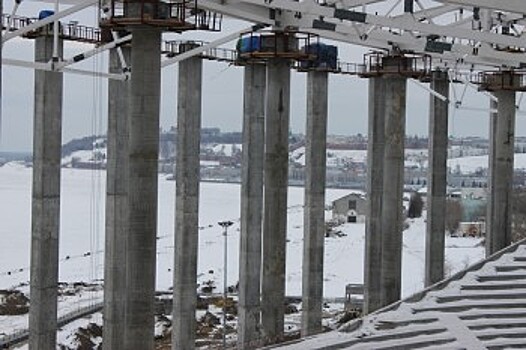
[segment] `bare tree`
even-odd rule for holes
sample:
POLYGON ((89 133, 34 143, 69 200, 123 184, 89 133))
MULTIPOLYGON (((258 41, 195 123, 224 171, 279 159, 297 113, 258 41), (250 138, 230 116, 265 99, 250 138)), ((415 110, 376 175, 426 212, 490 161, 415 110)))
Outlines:
POLYGON ((526 188, 517 188, 513 190, 512 209, 512 238, 513 242, 518 241, 526 237, 526 188))
POLYGON ((417 218, 422 216, 423 204, 424 206, 423 200, 421 196, 418 192, 413 192, 410 199, 409 204, 408 210, 407 214, 408 218, 417 218))
POLYGON ((446 203, 446 228, 449 232, 451 234, 455 233, 459 227, 461 221, 463 216, 463 208, 460 201, 456 200, 448 199, 446 203))

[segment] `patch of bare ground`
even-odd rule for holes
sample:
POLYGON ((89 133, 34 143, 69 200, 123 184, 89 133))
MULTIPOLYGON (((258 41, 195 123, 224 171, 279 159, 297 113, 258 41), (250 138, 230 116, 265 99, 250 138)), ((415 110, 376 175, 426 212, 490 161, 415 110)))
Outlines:
POLYGON ((16 290, 0 290, 0 315, 5 316, 22 315, 28 313, 29 309, 29 298, 26 297, 24 293, 16 290))

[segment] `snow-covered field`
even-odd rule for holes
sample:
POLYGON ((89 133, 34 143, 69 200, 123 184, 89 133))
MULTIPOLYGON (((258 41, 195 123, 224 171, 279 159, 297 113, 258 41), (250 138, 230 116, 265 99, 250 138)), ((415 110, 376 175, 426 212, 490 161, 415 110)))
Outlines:
MULTIPOLYGON (((346 165, 351 162, 354 163, 365 163, 367 159, 367 150, 347 150, 327 149, 327 166, 332 167, 341 167, 346 165)), ((426 162, 428 153, 427 149, 405 149, 405 165, 409 167, 417 167, 426 162)), ((290 153, 291 160, 297 164, 305 166, 305 147, 300 147, 290 153)))
MULTIPOLYGON (((60 280, 68 282, 81 281, 89 282, 102 277, 102 261, 104 214, 105 172, 73 169, 62 169, 62 197, 60 251, 60 280), (89 255, 88 252, 99 252, 89 255)), ((4 238, 0 258, 0 288, 6 288, 27 281, 29 276, 31 169, 12 164, 0 168, 0 236, 4 238)), ((201 280, 213 279, 221 291, 223 264, 223 245, 221 229, 216 222, 228 219, 236 222, 229 230, 229 256, 228 281, 230 285, 238 281, 239 211, 239 184, 202 183, 200 199, 200 243, 198 272, 201 280)), ((345 283, 362 283, 363 275, 364 224, 345 224, 342 229, 348 236, 341 238, 326 238, 325 294, 330 297, 343 297, 345 283)), ((159 205, 157 289, 165 290, 172 286, 175 182, 161 178, 159 184, 159 205)), ((287 258, 287 295, 301 295, 301 268, 303 225, 303 188, 291 187, 289 191, 288 243, 287 258)), ((413 222, 404 235, 404 296, 422 287, 425 221, 421 219, 413 222)), ((455 270, 465 266, 462 262, 482 257, 482 248, 471 248, 477 241, 459 238, 449 238, 447 256, 455 270)), ((327 191, 327 203, 347 193, 347 190, 331 190, 327 191)))
MULTIPOLYGON (((463 173, 472 173, 482 169, 488 169, 489 159, 487 154, 482 156, 474 156, 464 157, 458 158, 448 159, 448 167, 453 171, 459 170, 463 173)), ((526 153, 516 153, 514 156, 514 169, 526 169, 526 153)))
MULTIPOLYGON (((81 281, 89 282, 102 278, 102 252, 104 245, 104 216, 105 172, 74 169, 62 169, 62 195, 60 249, 60 281, 71 282, 81 281)), ((28 281, 29 275, 31 208, 31 169, 10 163, 0 168, 0 235, 2 242, 0 249, 0 289, 5 289, 28 281)), ((200 232, 198 280, 202 282, 210 279, 215 281, 218 291, 222 291, 223 261, 223 236, 217 221, 232 220, 236 223, 229 229, 228 246, 229 251, 228 284, 233 285, 238 281, 239 209, 240 186, 235 184, 202 183, 200 197, 200 232)), ((343 297, 346 283, 363 283, 364 224, 345 224, 340 229, 347 235, 340 238, 326 238, 325 265, 325 296, 330 297, 343 297)), ((161 176, 159 185, 157 288, 164 291, 172 286, 175 184, 161 176)), ((287 266, 287 295, 301 295, 302 238, 303 234, 303 188, 291 187, 289 191, 287 266)), ((407 296, 423 288, 424 268, 425 219, 415 219, 404 234, 403 269, 403 295, 407 296)), ((484 251, 477 239, 448 237, 446 255, 448 273, 453 273, 482 258, 484 251)), ((347 190, 327 190, 327 203, 347 193, 347 190)))

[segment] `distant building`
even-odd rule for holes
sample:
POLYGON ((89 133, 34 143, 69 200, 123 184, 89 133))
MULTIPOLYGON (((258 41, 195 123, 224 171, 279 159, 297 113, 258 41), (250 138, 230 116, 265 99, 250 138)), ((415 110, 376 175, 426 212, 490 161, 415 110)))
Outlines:
POLYGON ((332 202, 333 219, 339 222, 356 223, 361 223, 365 222, 366 214, 366 199, 362 195, 355 193, 351 193, 332 202))
POLYGON ((488 196, 488 188, 483 188, 476 187, 472 188, 461 188, 461 202, 463 210, 463 215, 462 220, 465 222, 480 222, 485 220, 486 212, 486 208, 488 196))
POLYGON ((488 190, 487 188, 475 187, 467 187, 461 189, 462 197, 463 198, 467 199, 482 200, 486 201, 488 197, 488 190))
POLYGON ((347 284, 345 290, 345 299, 344 308, 346 312, 356 311, 363 312, 364 294, 364 288, 363 284, 347 284))
POLYGON ((483 237, 485 234, 486 229, 485 222, 481 221, 476 221, 478 222, 460 222, 459 227, 459 231, 463 237, 483 237))

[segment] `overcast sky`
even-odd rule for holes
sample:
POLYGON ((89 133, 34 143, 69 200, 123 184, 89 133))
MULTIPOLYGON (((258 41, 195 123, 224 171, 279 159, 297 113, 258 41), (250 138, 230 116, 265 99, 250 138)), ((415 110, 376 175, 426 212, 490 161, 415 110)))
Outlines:
MULTIPOLYGON (((107 83, 104 79, 68 74, 64 74, 63 143, 77 137, 106 132, 107 106, 107 83)), ((242 94, 243 68, 215 62, 204 61, 202 126, 216 126, 225 131, 240 131, 242 126, 242 94)), ((33 101, 33 73, 30 69, 3 66, 3 115, 0 151, 30 151, 32 147, 33 101)), ((331 75, 329 82, 329 134, 348 134, 367 133, 367 80, 352 76, 331 75)), ((407 112, 407 134, 427 135, 429 96, 428 92, 408 81, 407 112)), ((450 136, 488 136, 488 112, 476 112, 450 109, 450 136)), ((162 69, 161 126, 165 130, 176 123, 177 65, 162 69)), ((303 132, 305 128, 306 86, 306 74, 293 71, 291 90, 291 128, 293 132, 303 132)), ((4 57, 20 59, 33 61, 33 42, 25 39, 16 39, 4 44, 4 57)), ((339 43, 341 61, 361 62, 366 49, 339 43)), ((468 88, 463 101, 465 106, 487 108, 489 101, 487 97, 468 88)), ((107 71, 107 53, 83 63, 82 68, 93 70, 107 71)), ((49 4, 23 3, 19 11, 20 15, 37 16, 39 9, 53 7, 49 4)), ((64 55, 68 58, 80 52, 89 50, 91 46, 77 43, 66 43, 64 55)), ((88 10, 66 20, 79 19, 81 23, 95 23, 96 15, 94 10, 88 10)), ((248 24, 229 19, 224 22, 223 34, 243 28, 248 24)), ((182 37, 208 40, 219 37, 216 33, 187 33, 182 37)), ((526 136, 526 116, 517 116, 517 136, 526 136)), ((11 1, 4 1, 5 12, 11 12, 11 1)), ((464 87, 458 84, 455 89, 458 96, 462 95, 464 87)), ((171 34, 170 38, 177 39, 177 35, 171 34)))

